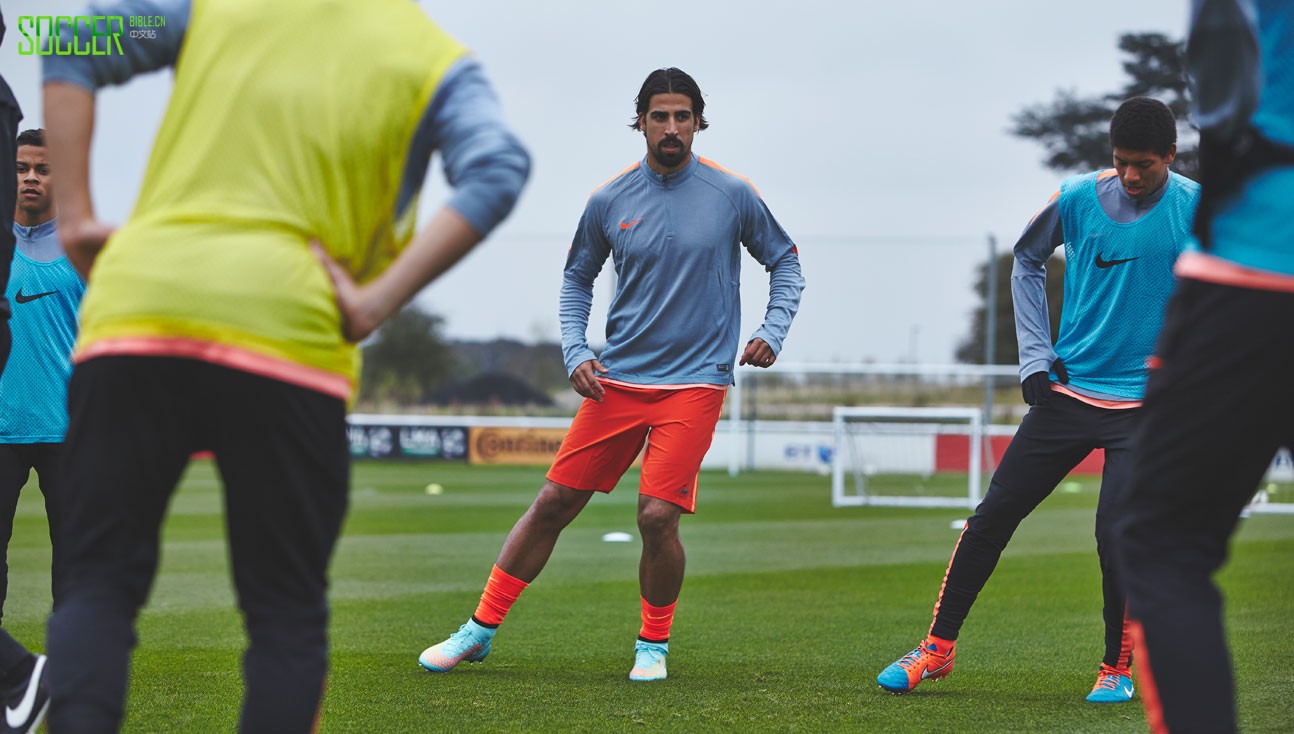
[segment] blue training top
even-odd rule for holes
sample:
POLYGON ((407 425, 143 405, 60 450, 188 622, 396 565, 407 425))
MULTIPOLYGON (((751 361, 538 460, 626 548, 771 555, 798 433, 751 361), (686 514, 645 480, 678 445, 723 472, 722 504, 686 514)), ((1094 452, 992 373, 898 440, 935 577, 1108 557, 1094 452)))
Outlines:
POLYGON ((594 280, 610 254, 618 279, 607 321, 607 342, 600 358, 609 379, 640 385, 732 384, 740 321, 739 275, 741 245, 770 272, 770 294, 764 322, 749 338, 760 338, 779 354, 804 289, 796 248, 749 181, 695 155, 683 169, 663 176, 651 170, 645 158, 596 190, 590 197, 568 254, 560 300, 564 361, 569 375, 582 363, 596 357, 585 340, 594 280))
POLYGON ((64 255, 55 233, 55 219, 32 227, 13 225, 17 242, 5 295, 11 306, 12 349, 0 380, 0 444, 61 443, 67 427, 66 392, 71 370, 71 356, 78 331, 77 313, 86 285, 64 255))
POLYGON ((1146 364, 1163 323, 1165 306, 1176 282, 1171 268, 1188 241, 1200 185, 1175 173, 1170 173, 1161 201, 1149 212, 1130 224, 1113 221, 1102 208, 1097 193, 1098 172, 1069 178, 1061 186, 1058 205, 1066 240, 1065 296, 1055 353, 1064 361, 1073 387, 1127 399, 1142 399, 1148 373, 1146 364))

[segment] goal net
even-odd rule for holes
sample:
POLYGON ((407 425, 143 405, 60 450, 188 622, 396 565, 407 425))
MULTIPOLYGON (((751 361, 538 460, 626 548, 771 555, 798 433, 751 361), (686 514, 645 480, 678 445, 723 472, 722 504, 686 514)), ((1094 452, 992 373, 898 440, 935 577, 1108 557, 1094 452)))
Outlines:
POLYGON ((984 437, 981 410, 972 408, 848 407, 835 407, 833 411, 832 506, 895 506, 973 508, 980 502, 984 437))

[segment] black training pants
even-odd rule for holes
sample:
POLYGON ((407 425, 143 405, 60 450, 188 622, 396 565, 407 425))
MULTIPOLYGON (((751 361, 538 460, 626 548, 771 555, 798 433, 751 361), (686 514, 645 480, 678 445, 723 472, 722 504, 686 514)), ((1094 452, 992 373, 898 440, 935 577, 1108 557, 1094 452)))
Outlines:
POLYGON ((1170 302, 1165 327, 1157 348, 1162 363, 1149 380, 1143 423, 1136 442, 1137 462, 1116 531, 1117 557, 1128 590, 1129 616, 1143 625, 1147 660, 1163 711, 1146 698, 1151 719, 1161 714, 1171 732, 1233 732, 1236 727, 1233 676, 1222 620, 1222 598, 1211 577, 1226 559, 1228 542, 1243 508, 1249 502, 1279 446, 1294 444, 1294 382, 1289 369, 1294 360, 1294 294, 1246 289, 1184 279, 1170 302))
MULTIPOLYGON (((58 550, 57 531, 59 519, 57 498, 63 482, 64 468, 61 443, 35 443, 31 444, 0 444, 0 619, 3 619, 3 605, 7 598, 8 578, 7 550, 12 534, 16 508, 22 489, 27 482, 32 468, 36 471, 40 490, 44 496, 55 569, 57 575, 57 554, 58 550)), ((0 670, 4 670, 4 661, 0 658, 0 670)))
POLYGON ((1131 445, 1141 409, 1110 409, 1097 407, 1056 392, 1047 402, 1030 409, 1010 443, 982 501, 966 525, 951 560, 930 633, 954 641, 967 614, 995 568, 999 558, 1021 521, 1056 488, 1068 473, 1096 448, 1105 449, 1105 461, 1096 517, 1097 552, 1102 572, 1105 632, 1104 663, 1116 667, 1131 665, 1131 652, 1122 645, 1125 605, 1111 551, 1115 501, 1124 492, 1130 473, 1131 445))
MULTIPOLYGON (((58 558, 59 546, 57 541, 58 515, 57 499, 62 482, 63 468, 61 453, 62 445, 57 443, 37 443, 33 444, 0 444, 0 619, 8 589, 8 575, 7 552, 12 533, 15 514, 21 490, 27 482, 31 469, 36 469, 40 490, 44 496, 53 556, 52 576, 57 577, 60 564, 58 558)), ((0 676, 7 674, 31 654, 27 648, 16 640, 5 629, 0 629, 0 676)))

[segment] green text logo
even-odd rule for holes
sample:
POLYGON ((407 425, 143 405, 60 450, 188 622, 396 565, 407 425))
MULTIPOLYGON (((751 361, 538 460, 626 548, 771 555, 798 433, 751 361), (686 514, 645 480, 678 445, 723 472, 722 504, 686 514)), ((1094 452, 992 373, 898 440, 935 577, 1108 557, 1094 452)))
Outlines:
POLYGON ((19 40, 18 49, 19 55, 63 56, 74 55, 79 56, 123 54, 120 38, 124 32, 125 24, 122 16, 19 16, 18 21, 18 30, 25 40, 19 40), (59 37, 66 34, 72 38, 64 43, 59 37), (82 40, 87 30, 89 38, 87 43, 82 40), (42 38, 48 39, 46 43, 41 43, 42 38))

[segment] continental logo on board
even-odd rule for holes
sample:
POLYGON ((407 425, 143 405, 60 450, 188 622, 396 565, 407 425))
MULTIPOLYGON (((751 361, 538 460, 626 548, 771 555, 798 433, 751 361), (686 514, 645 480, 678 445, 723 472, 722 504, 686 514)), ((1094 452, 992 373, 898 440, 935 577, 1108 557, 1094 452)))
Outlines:
POLYGON ((471 428, 469 460, 471 464, 550 465, 556 456, 566 432, 565 428, 471 428))

